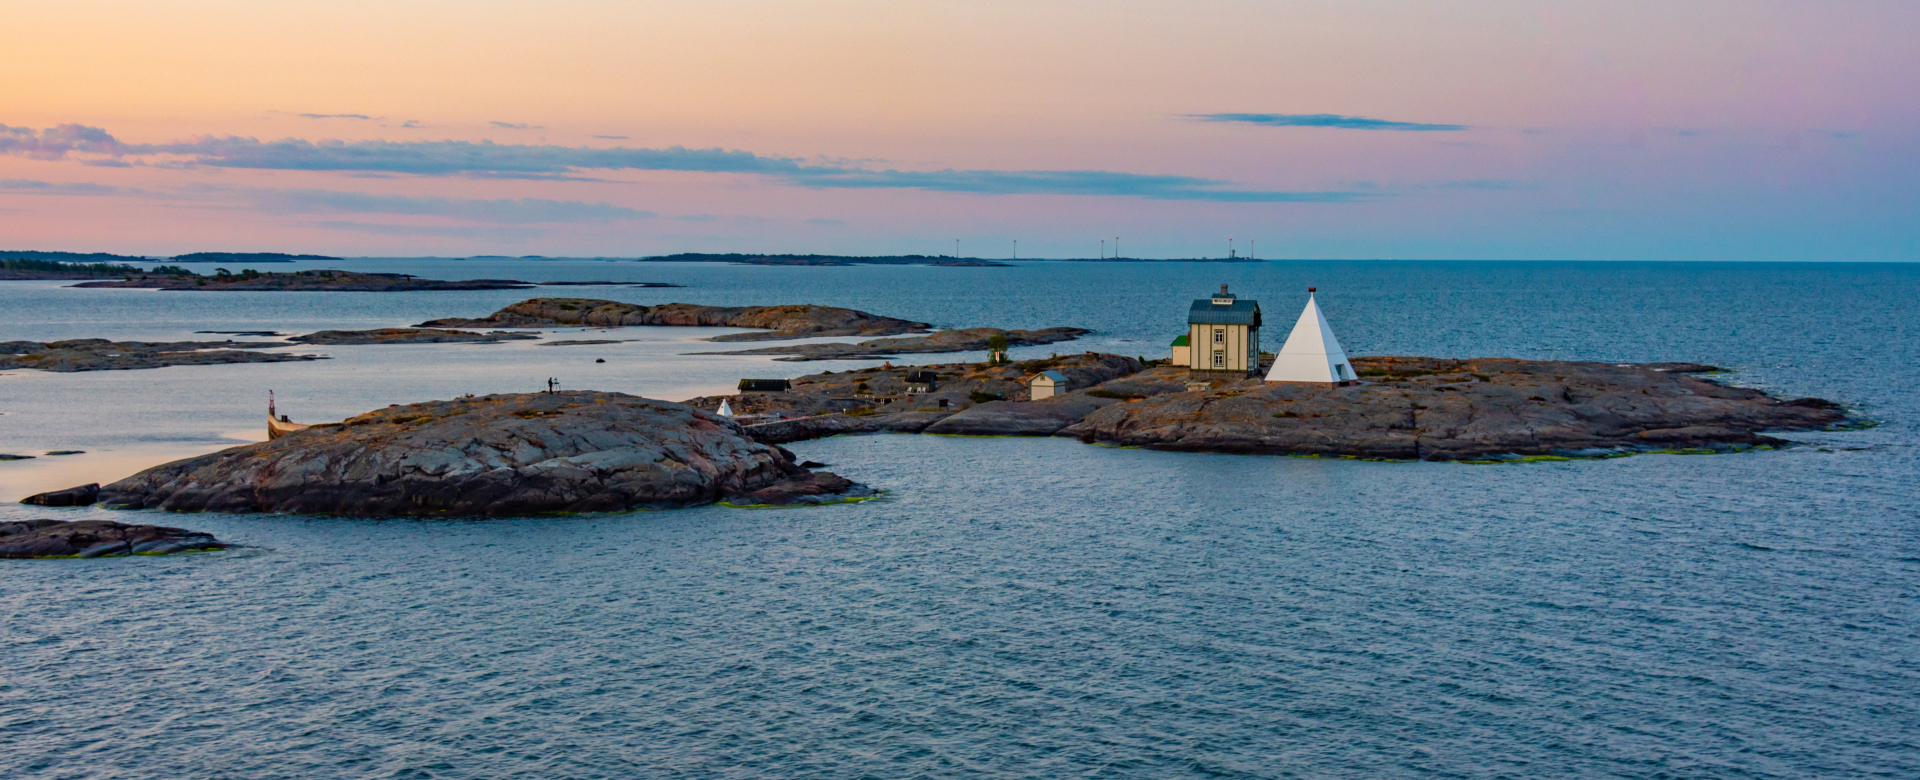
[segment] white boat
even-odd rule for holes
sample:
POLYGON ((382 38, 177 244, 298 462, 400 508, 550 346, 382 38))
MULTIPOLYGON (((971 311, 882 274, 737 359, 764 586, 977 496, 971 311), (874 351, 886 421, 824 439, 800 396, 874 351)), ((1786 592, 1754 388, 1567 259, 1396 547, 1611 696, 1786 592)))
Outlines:
POLYGON ((269 390, 269 399, 268 430, 269 441, 290 433, 309 428, 309 425, 291 423, 285 415, 277 415, 273 391, 269 390))

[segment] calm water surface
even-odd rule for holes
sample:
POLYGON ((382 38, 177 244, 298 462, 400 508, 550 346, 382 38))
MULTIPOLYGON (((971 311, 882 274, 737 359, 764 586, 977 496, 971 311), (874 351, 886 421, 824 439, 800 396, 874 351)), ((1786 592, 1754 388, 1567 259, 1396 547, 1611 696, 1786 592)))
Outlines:
MULTIPOLYGON (((1841 401, 1883 424, 1866 432, 1794 434, 1808 446, 1777 452, 1495 466, 1367 463, 1146 452, 1055 441, 877 435, 794 444, 796 452, 889 492, 879 502, 797 510, 723 509, 482 521, 370 521, 290 516, 168 515, 0 506, 0 518, 100 516, 205 529, 246 548, 174 558, 0 562, 0 777, 1329 777, 1920 777, 1920 495, 1915 440, 1920 267, 1877 265, 1377 263, 805 269, 616 263, 365 260, 328 264, 436 276, 669 281, 686 289, 557 288, 556 293, 652 303, 830 303, 950 325, 1085 326, 1100 331, 1083 343, 1030 349, 1100 349, 1155 356, 1180 329, 1186 301, 1225 283, 1264 302, 1278 342, 1312 283, 1351 353, 1697 361, 1737 368, 1727 381, 1841 401)), ((0 452, 87 449, 87 455, 0 464, 0 494, 118 478, 141 466, 258 437, 259 399, 272 387, 298 419, 320 420, 452 393, 533 390, 543 381, 677 398, 724 388, 742 375, 789 376, 844 365, 688 356, 702 333, 632 329, 587 337, 634 339, 613 347, 471 346, 320 348, 332 361, 53 375, 19 371, 0 376, 0 452)), ((487 313, 528 293, 271 294, 84 291, 37 283, 0 283, 0 338, 199 338, 192 331, 387 326, 487 313)))

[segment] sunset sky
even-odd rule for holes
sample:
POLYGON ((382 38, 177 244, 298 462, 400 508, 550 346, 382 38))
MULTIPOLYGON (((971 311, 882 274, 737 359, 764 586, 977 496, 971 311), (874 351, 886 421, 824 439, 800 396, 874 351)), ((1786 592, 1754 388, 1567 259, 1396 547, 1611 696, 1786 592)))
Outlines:
POLYGON ((1900 2, 1541 2, 1395 0, 1106 2, 737 1, 317 2, 10 0, 0 30, 0 247, 164 255, 195 250, 316 252, 345 255, 644 255, 677 252, 947 253, 1007 257, 1092 257, 1117 235, 1131 257, 1211 257, 1255 239, 1260 257, 1861 260, 1920 260, 1920 3, 1900 2))

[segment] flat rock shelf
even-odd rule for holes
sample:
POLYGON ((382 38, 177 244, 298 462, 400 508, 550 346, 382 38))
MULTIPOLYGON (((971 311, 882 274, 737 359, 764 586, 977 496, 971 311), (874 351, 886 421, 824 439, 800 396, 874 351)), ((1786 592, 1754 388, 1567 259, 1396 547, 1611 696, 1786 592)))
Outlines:
MULTIPOLYGON (((1696 375, 1716 370, 1697 364, 1611 364, 1591 362, 1373 357, 1353 360, 1363 379, 1342 386, 1266 382, 1246 376, 1219 375, 1167 366, 1148 367, 1123 356, 1089 353, 1009 365, 961 364, 875 369, 797 377, 788 393, 732 397, 733 408, 762 421, 747 430, 767 442, 787 442, 833 435, 884 432, 1009 436, 1065 436, 1086 442, 1182 451, 1342 457, 1391 460, 1472 461, 1613 456, 1641 452, 1721 452, 1791 444, 1765 432, 1828 429, 1858 424, 1837 403, 1815 398, 1782 400, 1753 389, 1726 386, 1696 375), (1069 378, 1069 392, 1033 402, 1020 378, 1042 370, 1054 370, 1069 378), (932 373, 936 386, 928 393, 906 393, 905 373, 932 373)), ((693 399, 694 405, 716 408, 722 396, 693 399)))
POLYGON ((18 341, 0 343, 0 369, 36 369, 59 373, 104 370, 126 370, 159 368, 172 366, 313 361, 324 359, 321 355, 259 352, 241 348, 271 348, 289 346, 283 342, 192 341, 188 342, 117 342, 101 339, 76 339, 49 343, 18 341))
POLYGON ((982 351, 989 349, 992 337, 1004 338, 1008 346, 1034 346, 1073 340, 1092 331, 1069 327, 1056 327, 1039 330, 1010 330, 984 327, 943 330, 927 336, 873 339, 855 343, 832 342, 759 348, 726 352, 692 353, 699 354, 755 355, 783 355, 777 361, 794 362, 857 359, 906 354, 982 351))
POLYGON ((0 558, 91 558, 133 555, 163 555, 191 551, 224 549, 229 546, 208 534, 164 526, 134 525, 102 520, 65 521, 50 519, 34 519, 24 521, 0 523, 0 558))
POLYGON ((882 336, 928 332, 931 324, 897 319, 844 308, 810 305, 724 307, 674 303, 650 306, 598 299, 562 298, 536 298, 515 303, 483 318, 443 318, 422 323, 419 327, 442 328, 523 328, 665 326, 752 328, 760 332, 723 335, 706 341, 755 341, 844 336, 882 336))
POLYGON ((367 345, 390 344, 469 343, 495 343, 505 341, 539 339, 533 333, 505 331, 479 332, 445 329, 419 328, 385 328, 359 331, 327 330, 288 338, 290 342, 312 345, 367 345))

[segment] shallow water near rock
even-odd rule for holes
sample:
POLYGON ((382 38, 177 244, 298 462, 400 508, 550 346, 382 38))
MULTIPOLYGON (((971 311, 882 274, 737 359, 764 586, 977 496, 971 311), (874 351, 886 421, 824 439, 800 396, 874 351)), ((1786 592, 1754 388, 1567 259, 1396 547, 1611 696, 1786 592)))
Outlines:
MULTIPOLYGON (((1193 777, 1454 776, 1899 777, 1920 775, 1920 474, 1913 447, 1920 268, 1869 265, 1315 264, 772 269, 643 264, 370 262, 365 266, 442 278, 621 279, 689 284, 685 289, 608 291, 630 302, 823 303, 957 326, 1096 328, 1095 336, 1014 355, 1085 349, 1158 355, 1188 300, 1224 282, 1261 299, 1277 344, 1311 282, 1350 353, 1707 362, 1740 369, 1726 379, 1785 395, 1833 398, 1882 423, 1873 430, 1790 434, 1808 446, 1779 451, 1495 465, 1396 463, 1166 453, 1045 440, 888 435, 800 442, 789 449, 888 493, 865 503, 783 510, 702 509, 475 521, 399 521, 0 507, 0 518, 95 516, 202 530, 243 548, 160 558, 0 562, 0 775, 8 777, 1193 777)), ((326 348, 334 361, 0 378, 0 452, 84 449, 88 454, 0 464, 0 471, 58 466, 64 486, 121 477, 139 461, 210 448, 257 425, 266 386, 300 399, 296 419, 319 421, 470 387, 527 390, 556 373, 574 386, 680 398, 747 375, 786 376, 839 366, 681 355, 693 334, 623 330, 627 344, 548 350, 525 344, 326 348), (623 386, 595 386, 585 370, 606 356, 623 386), (120 472, 67 480, 89 465, 120 472)), ((315 295, 157 293, 0 285, 0 338, 175 338, 195 330, 369 328, 484 313, 526 296, 514 292, 315 295)))

